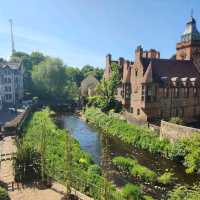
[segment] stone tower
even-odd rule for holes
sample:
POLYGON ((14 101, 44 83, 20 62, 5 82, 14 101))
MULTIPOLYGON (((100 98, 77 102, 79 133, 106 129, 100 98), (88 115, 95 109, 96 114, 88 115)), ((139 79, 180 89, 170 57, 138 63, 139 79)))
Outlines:
POLYGON ((191 60, 196 66, 200 73, 200 34, 196 26, 196 22, 192 15, 188 21, 186 25, 186 29, 185 30, 181 36, 181 40, 176 46, 176 59, 179 60, 191 60))

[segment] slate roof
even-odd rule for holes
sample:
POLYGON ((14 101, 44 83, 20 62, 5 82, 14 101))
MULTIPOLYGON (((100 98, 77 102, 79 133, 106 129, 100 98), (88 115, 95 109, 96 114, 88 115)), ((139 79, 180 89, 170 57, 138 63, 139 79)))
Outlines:
POLYGON ((11 69, 16 70, 20 69, 21 65, 21 62, 13 62, 9 61, 11 62, 4 62, 6 61, 0 63, 0 68, 4 68, 9 67, 11 69))
POLYGON ((144 70, 144 74, 146 71, 151 61, 152 71, 152 73, 154 81, 161 81, 161 77, 168 77, 169 79, 173 77, 186 78, 184 77, 193 78, 195 77, 200 80, 200 74, 195 66, 192 61, 188 60, 179 60, 161 59, 154 59, 142 58, 142 62, 144 70))

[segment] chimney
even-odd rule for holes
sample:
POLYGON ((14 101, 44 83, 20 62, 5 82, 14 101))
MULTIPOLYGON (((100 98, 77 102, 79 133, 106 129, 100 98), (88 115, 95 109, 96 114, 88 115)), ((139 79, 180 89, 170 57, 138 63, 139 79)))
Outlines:
POLYGON ((136 48, 135 53, 135 58, 136 60, 140 59, 143 55, 143 50, 141 45, 140 45, 136 48))

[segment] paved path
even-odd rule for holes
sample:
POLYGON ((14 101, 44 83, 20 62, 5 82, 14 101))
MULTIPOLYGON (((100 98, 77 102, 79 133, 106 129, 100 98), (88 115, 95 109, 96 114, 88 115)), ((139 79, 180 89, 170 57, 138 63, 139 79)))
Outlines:
MULTIPOLYGON (((10 187, 11 183, 14 181, 13 168, 13 163, 12 159, 5 160, 3 159, 10 158, 11 158, 11 155, 16 152, 16 148, 14 144, 14 139, 10 136, 8 136, 3 139, 0 144, 0 152, 1 154, 0 159, 2 160, 0 166, 0 180, 5 183, 9 185, 7 186, 10 187)), ((7 188, 9 189, 11 188, 7 188)))

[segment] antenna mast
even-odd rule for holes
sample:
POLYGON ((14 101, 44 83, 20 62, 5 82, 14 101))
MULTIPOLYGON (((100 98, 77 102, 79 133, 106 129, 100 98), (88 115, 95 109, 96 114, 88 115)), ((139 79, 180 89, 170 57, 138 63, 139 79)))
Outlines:
POLYGON ((11 36, 11 43, 12 53, 13 55, 16 51, 15 50, 14 38, 13 33, 13 23, 12 19, 9 19, 10 24, 11 36))

